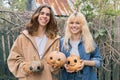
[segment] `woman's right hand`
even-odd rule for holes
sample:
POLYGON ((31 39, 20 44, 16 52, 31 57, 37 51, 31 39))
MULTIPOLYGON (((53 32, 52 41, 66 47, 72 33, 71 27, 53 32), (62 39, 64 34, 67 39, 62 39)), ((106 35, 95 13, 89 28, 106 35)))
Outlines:
POLYGON ((74 72, 77 72, 83 69, 85 64, 84 60, 80 60, 81 64, 82 65, 79 65, 78 69, 74 72))
POLYGON ((23 69, 27 74, 31 74, 32 72, 31 70, 30 72, 29 65, 30 67, 30 62, 26 62, 24 66, 23 65, 23 69))
POLYGON ((77 72, 83 69, 85 64, 83 60, 80 60, 81 63, 82 64, 78 66, 78 68, 74 70, 70 70, 68 66, 66 65, 68 64, 64 64, 64 66, 67 72, 72 73, 73 72, 77 72))
POLYGON ((42 62, 40 61, 32 61, 30 62, 25 62, 27 63, 23 66, 23 70, 27 73, 29 74, 37 72, 42 72, 44 68, 44 66, 42 62))
POLYGON ((64 64, 64 66, 67 72, 71 73, 75 71, 73 71, 69 70, 69 66, 68 68, 67 64, 64 64))

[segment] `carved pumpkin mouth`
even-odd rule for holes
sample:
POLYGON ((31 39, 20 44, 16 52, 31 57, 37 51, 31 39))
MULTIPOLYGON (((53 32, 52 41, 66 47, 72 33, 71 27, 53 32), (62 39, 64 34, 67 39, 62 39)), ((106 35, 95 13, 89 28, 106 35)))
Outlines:
POLYGON ((70 65, 69 63, 69 66, 75 66, 77 64, 72 64, 70 65))

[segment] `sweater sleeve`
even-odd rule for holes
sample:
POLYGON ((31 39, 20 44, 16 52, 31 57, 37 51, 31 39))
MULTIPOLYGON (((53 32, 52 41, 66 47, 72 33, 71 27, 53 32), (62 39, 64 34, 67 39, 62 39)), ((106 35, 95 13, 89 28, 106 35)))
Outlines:
POLYGON ((23 70, 22 68, 24 64, 25 66, 24 58, 22 54, 21 42, 21 38, 19 35, 18 37, 13 44, 12 48, 11 49, 10 53, 8 57, 7 62, 9 70, 13 73, 14 76, 18 78, 23 77, 25 77, 25 73, 26 74, 23 70))
POLYGON ((102 62, 102 57, 100 52, 96 44, 95 45, 95 51, 93 51, 91 56, 91 60, 95 61, 96 64, 95 67, 100 67, 102 62))

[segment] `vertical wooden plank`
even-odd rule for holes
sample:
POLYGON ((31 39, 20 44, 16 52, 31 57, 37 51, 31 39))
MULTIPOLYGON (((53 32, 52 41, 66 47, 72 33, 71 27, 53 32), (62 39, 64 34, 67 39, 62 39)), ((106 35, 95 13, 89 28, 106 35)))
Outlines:
POLYGON ((8 54, 9 56, 9 47, 8 43, 9 45, 8 40, 8 36, 10 35, 5 34, 4 37, 4 41, 5 47, 4 45, 5 49, 5 62, 7 59, 8 54))
MULTIPOLYGON (((9 76, 11 79, 13 77, 14 79, 14 77, 10 71, 9 71, 7 63, 7 59, 9 55, 11 47, 13 44, 13 40, 14 38, 10 35, 11 31, 9 34, 5 34, 5 47, 6 55, 5 68, 5 75, 9 76)), ((6 31, 6 33, 7 33, 7 32, 6 31)))
POLYGON ((105 80, 104 77, 105 79, 105 75, 103 67, 100 67, 98 71, 98 80, 105 80))
POLYGON ((0 35, 0 75, 3 75, 4 73, 4 57, 3 52, 4 54, 3 45, 3 41, 2 43, 3 39, 3 36, 1 32, 0 35))
MULTIPOLYGON (((8 42, 7 40, 8 46, 8 51, 9 53, 11 48, 10 41, 10 35, 7 35, 7 38, 8 42)), ((7 58, 9 54, 8 52, 7 56, 7 58)))
MULTIPOLYGON (((111 64, 107 67, 109 70, 111 70, 111 71, 110 71, 104 70, 104 74, 105 78, 104 80, 112 80, 111 77, 113 75, 111 75, 112 68, 111 68, 111 64)), ((111 63, 111 61, 110 59, 109 63, 111 63)))
POLYGON ((119 71, 120 71, 119 66, 118 64, 114 63, 113 65, 112 76, 112 80, 120 80, 119 71))
MULTIPOLYGON (((119 37, 120 33, 120 16, 118 16, 115 18, 114 27, 114 47, 119 53, 120 51, 120 35, 119 37)), ((120 80, 120 65, 119 67, 118 63, 114 63, 113 68, 113 79, 116 80, 120 80)), ((119 60, 120 62, 119 58, 120 60, 119 56, 120 58, 120 53, 119 55, 115 52, 116 53, 115 58, 119 60)))
POLYGON ((5 58, 4 62, 5 62, 4 66, 5 70, 5 75, 8 75, 9 73, 8 67, 7 64, 7 60, 9 53, 9 47, 8 43, 9 45, 8 40, 9 42, 8 37, 9 35, 5 34, 7 33, 7 31, 4 32, 6 32, 4 35, 4 39, 5 47, 4 45, 5 49, 5 58))
POLYGON ((114 27, 115 25, 114 30, 114 44, 115 42, 114 46, 120 53, 120 16, 119 16, 115 18, 115 23, 114 27))

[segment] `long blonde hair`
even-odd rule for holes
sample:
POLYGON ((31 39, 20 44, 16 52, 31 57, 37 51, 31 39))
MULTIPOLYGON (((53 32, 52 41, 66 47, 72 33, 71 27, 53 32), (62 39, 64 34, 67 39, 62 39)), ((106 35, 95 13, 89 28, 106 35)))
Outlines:
POLYGON ((93 38, 91 34, 88 26, 87 23, 85 16, 81 13, 79 12, 78 12, 71 14, 68 18, 67 23, 66 21, 65 35, 64 42, 63 43, 63 47, 64 49, 68 49, 68 42, 71 37, 71 34, 69 30, 69 27, 68 27, 71 21, 73 21, 75 19, 81 23, 82 25, 82 29, 81 36, 82 34, 81 38, 82 38, 85 50, 86 53, 89 53, 95 50, 94 45, 94 43, 93 38))

